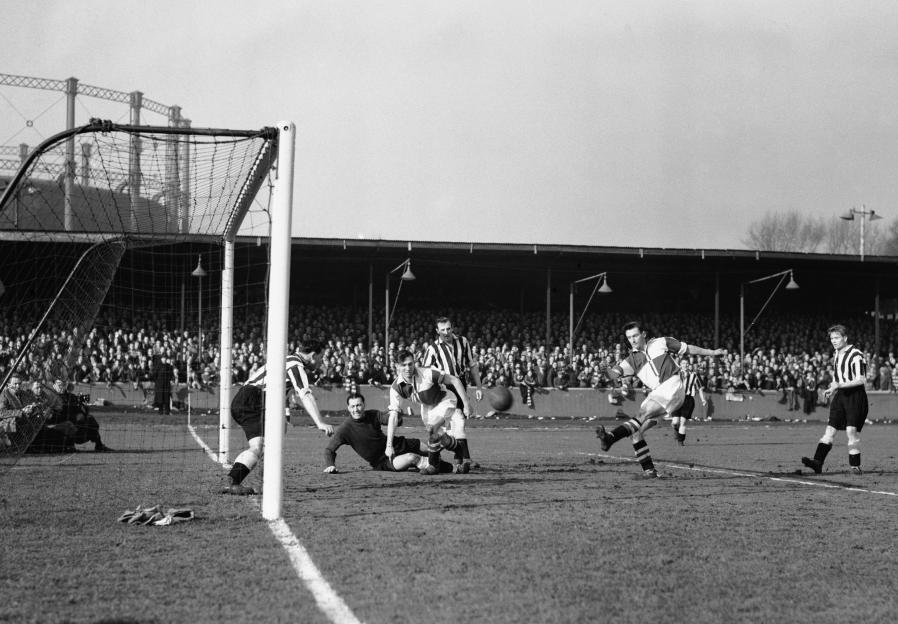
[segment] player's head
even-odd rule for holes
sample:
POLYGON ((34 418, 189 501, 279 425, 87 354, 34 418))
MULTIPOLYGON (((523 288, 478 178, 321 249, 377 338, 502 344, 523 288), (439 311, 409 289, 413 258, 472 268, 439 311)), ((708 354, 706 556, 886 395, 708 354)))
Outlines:
POLYGON ((836 324, 828 328, 828 334, 832 345, 836 350, 843 348, 847 343, 847 331, 845 326, 841 324, 836 324))
POLYGON ((354 420, 358 420, 363 416, 365 408, 365 397, 360 393, 354 392, 349 394, 348 395, 346 401, 348 410, 350 415, 354 420))
POLYGON ((408 349, 403 349, 398 352, 395 360, 398 372, 399 375, 406 381, 410 380, 415 373, 416 367, 414 355, 408 349))
POLYGON ((304 360, 307 363, 312 363, 316 355, 321 353, 322 349, 321 343, 315 340, 304 340, 297 346, 296 350, 300 358, 304 360))
POLYGON ((452 338, 454 334, 451 320, 447 317, 443 316, 436 319, 436 330, 440 339, 447 340, 452 338))
POLYGON ((301 353, 308 354, 313 354, 320 353, 322 349, 322 346, 320 342, 315 340, 303 340, 299 345, 298 349, 301 353))
POLYGON ((645 334, 640 321, 632 321, 625 324, 623 329, 625 337, 633 350, 641 350, 645 345, 645 334))
POLYGON ((60 378, 56 378, 53 383, 53 387, 56 392, 61 394, 67 390, 67 382, 60 378))

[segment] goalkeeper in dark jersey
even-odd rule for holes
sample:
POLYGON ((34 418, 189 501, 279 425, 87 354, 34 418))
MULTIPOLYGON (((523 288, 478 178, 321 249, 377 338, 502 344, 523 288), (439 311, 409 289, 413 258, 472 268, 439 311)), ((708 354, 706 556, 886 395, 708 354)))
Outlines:
MULTIPOLYGON (((242 428, 248 441, 248 448, 239 454, 227 476, 222 492, 239 495, 256 494, 252 487, 244 486, 242 482, 262 457, 264 444, 264 395, 266 380, 270 368, 267 364, 255 372, 240 389, 231 401, 231 416, 242 428)), ((319 344, 309 341, 300 348, 298 355, 290 355, 286 359, 284 374, 318 429, 330 436, 334 433, 334 427, 323 423, 316 401, 310 387, 306 366, 311 365, 314 355, 320 348, 319 344)))
MULTIPOLYGON (((388 415, 375 410, 365 410, 365 398, 359 393, 350 393, 347 398, 347 407, 350 417, 337 427, 324 452, 325 462, 325 474, 338 472, 335 465, 337 450, 344 445, 348 445, 375 470, 386 471, 404 471, 413 468, 423 469, 428 466, 427 446, 422 451, 420 439, 393 436, 394 455, 389 457, 385 454, 387 438, 381 427, 388 424, 388 415)), ((440 467, 443 472, 452 472, 454 466, 447 462, 442 462, 440 467)), ((400 419, 396 424, 402 424, 400 419)))

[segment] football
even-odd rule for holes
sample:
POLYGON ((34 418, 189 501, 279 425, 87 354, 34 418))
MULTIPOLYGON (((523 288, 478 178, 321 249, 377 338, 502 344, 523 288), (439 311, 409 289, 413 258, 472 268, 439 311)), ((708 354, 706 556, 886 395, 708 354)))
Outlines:
POLYGON ((513 400, 510 392, 505 386, 498 386, 489 390, 488 395, 488 399, 491 406, 495 411, 506 411, 511 407, 513 400))

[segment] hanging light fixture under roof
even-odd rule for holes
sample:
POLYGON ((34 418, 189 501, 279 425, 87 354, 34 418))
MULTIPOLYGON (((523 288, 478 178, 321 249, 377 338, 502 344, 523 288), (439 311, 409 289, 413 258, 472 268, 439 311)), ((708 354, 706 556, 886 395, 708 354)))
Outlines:
POLYGON ((201 255, 198 255, 198 262, 196 268, 192 271, 191 275, 195 277, 207 277, 207 272, 203 269, 201 259, 201 255))

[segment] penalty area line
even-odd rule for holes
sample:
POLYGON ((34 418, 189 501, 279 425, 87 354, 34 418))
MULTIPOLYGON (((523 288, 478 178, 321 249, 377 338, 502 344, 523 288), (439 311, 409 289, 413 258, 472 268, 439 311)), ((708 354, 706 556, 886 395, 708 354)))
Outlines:
MULTIPOLYGON (((838 484, 785 477, 776 477, 763 474, 743 472, 732 470, 693 466, 671 463, 660 463, 665 468, 742 477, 762 478, 772 481, 808 486, 887 496, 898 497, 898 492, 876 490, 854 486, 847 486, 838 484)), ((581 453, 585 455, 617 460, 629 463, 635 463, 636 459, 621 457, 599 453, 581 453)))
MULTIPOLYGON (((348 606, 330 585, 315 565, 311 557, 287 524, 282 518, 267 522, 269 529, 287 553, 294 571, 313 597, 319 609, 334 624, 362 624, 348 606)), ((192 425, 188 425, 188 429, 196 442, 211 460, 227 468, 229 464, 219 461, 217 455, 199 436, 192 425)), ((254 505, 261 514, 261 506, 258 500, 252 499, 254 505)))

